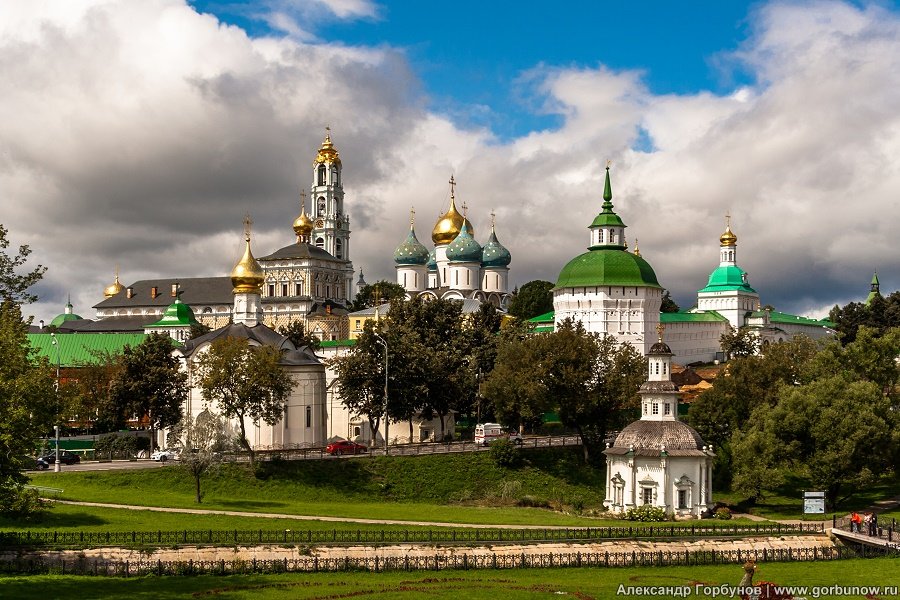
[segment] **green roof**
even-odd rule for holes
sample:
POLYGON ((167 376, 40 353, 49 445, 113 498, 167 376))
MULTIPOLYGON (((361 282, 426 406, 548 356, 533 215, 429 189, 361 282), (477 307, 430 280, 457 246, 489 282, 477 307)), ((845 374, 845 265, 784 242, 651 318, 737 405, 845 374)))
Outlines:
POLYGON ((716 311, 705 311, 701 312, 695 312, 660 313, 660 322, 664 324, 671 323, 702 322, 728 322, 728 320, 716 311))
POLYGON ((198 323, 190 306, 182 302, 179 297, 167 308, 160 320, 154 323, 144 326, 150 328, 182 327, 189 327, 198 323))
POLYGON ((600 212, 595 218, 589 227, 611 226, 627 227, 616 213, 600 212))
POLYGON ((352 339, 347 339, 345 340, 329 340, 320 342, 320 348, 343 347, 348 347, 356 345, 356 340, 352 339))
POLYGON ((651 266, 641 257, 620 249, 593 249, 571 260, 561 271, 554 289, 578 287, 610 286, 661 287, 651 266))
POLYGON ((729 291, 738 290, 753 293, 757 292, 745 282, 746 273, 741 268, 734 265, 727 266, 719 266, 711 273, 706 287, 698 291, 701 293, 706 292, 729 291))
POLYGON ((76 314, 72 313, 61 313, 54 318, 50 323, 51 326, 58 327, 64 323, 69 321, 80 320, 83 318, 76 314))
POLYGON ((57 348, 53 343, 53 339, 57 339, 59 351, 58 358, 60 366, 74 367, 97 363, 96 353, 120 354, 126 345, 136 346, 142 343, 147 336, 142 334, 85 333, 63 334, 35 333, 28 335, 29 344, 36 350, 36 357, 46 357, 52 365, 57 364, 57 348))
POLYGON ((551 333, 555 331, 555 326, 552 324, 546 325, 534 327, 532 331, 534 333, 551 333))
POLYGON ((767 312, 769 313, 769 323, 787 324, 810 325, 831 328, 835 328, 835 324, 827 319, 823 319, 819 320, 776 311, 756 311, 752 313, 751 317, 764 317, 767 312))
POLYGON ((550 322, 554 322, 554 317, 555 311, 550 311, 548 312, 528 319, 528 322, 537 323, 550 322))

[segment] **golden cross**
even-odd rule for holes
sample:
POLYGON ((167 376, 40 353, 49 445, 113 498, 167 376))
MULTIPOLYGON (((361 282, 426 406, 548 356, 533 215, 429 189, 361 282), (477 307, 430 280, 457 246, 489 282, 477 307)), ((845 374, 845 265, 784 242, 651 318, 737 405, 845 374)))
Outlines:
POLYGON ((305 203, 306 195, 304 191, 300 191, 301 209, 301 214, 305 213, 305 203))
POLYGON ((414 226, 415 212, 414 207, 411 207, 410 212, 410 224, 412 228, 414 226))
POLYGON ((243 220, 245 237, 248 242, 250 239, 251 228, 253 221, 248 213, 243 220))
POLYGON ((465 219, 467 216, 467 210, 468 208, 466 202, 464 201, 462 205, 463 211, 463 215, 465 219))
POLYGON ((665 329, 665 325, 661 322, 657 325, 656 329, 658 334, 660 344, 663 340, 663 334, 665 329))
POLYGON ((726 220, 726 227, 729 228, 730 228, 730 221, 731 217, 730 212, 731 211, 727 212, 725 216, 726 220))
POLYGON ((449 182, 451 190, 451 198, 455 200, 455 186, 456 184, 455 179, 453 175, 451 175, 449 182))
POLYGON ((608 159, 607 162, 606 167, 607 171, 610 167, 611 165, 611 160, 608 159))
POLYGON ((491 224, 492 230, 494 229, 495 225, 495 219, 496 215, 495 214, 494 209, 492 209, 490 214, 491 218, 491 224))

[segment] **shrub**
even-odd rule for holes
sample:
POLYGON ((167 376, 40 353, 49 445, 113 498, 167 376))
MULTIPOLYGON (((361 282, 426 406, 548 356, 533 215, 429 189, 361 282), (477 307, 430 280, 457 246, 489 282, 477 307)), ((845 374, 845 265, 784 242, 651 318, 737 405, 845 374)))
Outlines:
POLYGON ((490 453, 491 457, 498 466, 504 468, 514 468, 520 463, 520 455, 518 449, 513 442, 507 439, 501 439, 493 442, 490 447, 490 453))
POLYGON ((521 507, 544 508, 549 508, 549 504, 546 500, 529 495, 524 495, 517 501, 517 506, 521 507))
POLYGON ((729 520, 732 518, 732 514, 730 510, 726 507, 721 507, 715 510, 714 515, 716 519, 723 520, 729 520))
POLYGON ((665 521, 668 519, 664 508, 648 505, 642 505, 642 506, 630 508, 625 514, 625 518, 630 521, 653 522, 665 521))

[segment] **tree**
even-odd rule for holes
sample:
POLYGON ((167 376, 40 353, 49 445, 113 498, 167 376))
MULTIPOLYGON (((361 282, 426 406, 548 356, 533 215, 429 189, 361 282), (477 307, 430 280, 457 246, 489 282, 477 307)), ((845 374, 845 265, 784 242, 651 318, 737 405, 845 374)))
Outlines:
POLYGON ((120 359, 121 365, 111 386, 111 396, 116 407, 125 412, 125 416, 135 415, 140 419, 146 416, 149 420, 151 431, 151 452, 154 440, 153 431, 156 427, 164 428, 175 425, 182 418, 182 408, 188 392, 187 383, 187 375, 180 367, 178 359, 172 355, 174 348, 171 338, 164 334, 155 333, 148 336, 137 347, 125 346, 120 359))
POLYGON ((261 421, 272 426, 284 415, 285 403, 294 385, 292 377, 279 365, 281 350, 270 346, 250 346, 247 339, 227 337, 213 341, 207 351, 201 354, 197 362, 197 381, 204 399, 208 403, 216 403, 220 412, 224 417, 237 420, 240 430, 240 444, 248 452, 251 464, 255 467, 255 453, 247 438, 247 419, 256 426, 261 421))
POLYGON ((396 298, 404 298, 406 292, 402 285, 390 281, 382 280, 372 284, 367 284, 360 289, 350 306, 350 312, 362 310, 366 308, 370 308, 380 304, 392 302, 396 298))
POLYGON ((0 223, 0 300, 10 300, 17 304, 34 302, 38 297, 28 292, 29 288, 38 282, 46 271, 46 267, 39 265, 29 272, 22 274, 17 274, 17 270, 23 266, 31 251, 28 245, 20 245, 17 254, 13 256, 8 255, 5 250, 9 247, 8 230, 0 223))
POLYGON ((7 295, 0 303, 0 514, 7 516, 26 516, 39 508, 39 502, 36 493, 23 487, 28 481, 22 473, 35 450, 34 441, 47 434, 51 425, 57 422, 58 409, 54 387, 53 369, 46 360, 37 360, 27 338, 27 324, 23 322, 19 304, 7 295))
POLYGON ((203 335, 211 331, 210 327, 202 323, 198 322, 191 325, 188 339, 194 339, 203 335))
POLYGON ((680 311, 680 308, 671 297, 669 290, 664 290, 661 305, 660 312, 665 313, 676 313, 680 311))
POLYGON ((376 438, 385 412, 384 381, 384 363, 383 356, 384 348, 378 345, 374 336, 371 322, 367 322, 363 334, 358 338, 353 349, 344 356, 333 358, 328 365, 336 372, 337 392, 343 404, 351 414, 363 415, 367 419, 374 438, 376 438))
POLYGON ((279 328, 278 333, 285 336, 298 348, 307 347, 314 351, 318 350, 321 346, 321 342, 316 336, 311 334, 306 331, 302 321, 296 320, 286 325, 279 328))
POLYGON ((735 358, 751 356, 757 354, 759 347, 759 339, 749 328, 745 327, 736 328, 731 325, 728 330, 720 336, 720 343, 727 360, 735 358))
POLYGON ((202 502, 201 483, 202 477, 215 469, 220 465, 222 452, 228 450, 228 438, 223 419, 207 410, 201 412, 193 421, 187 415, 181 425, 181 434, 184 440, 184 446, 179 458, 179 467, 188 472, 195 481, 195 500, 198 504, 202 502))
POLYGON ((513 297, 508 310, 509 314, 520 319, 525 320, 553 311, 553 300, 552 291, 554 284, 544 280, 535 280, 524 284, 513 297))
POLYGON ((94 433, 106 433, 119 430, 125 426, 125 412, 117 406, 112 394, 113 383, 119 379, 122 366, 119 355, 104 351, 96 351, 88 364, 78 365, 78 380, 74 383, 73 402, 69 410, 69 416, 77 420, 91 420, 91 428, 94 433))

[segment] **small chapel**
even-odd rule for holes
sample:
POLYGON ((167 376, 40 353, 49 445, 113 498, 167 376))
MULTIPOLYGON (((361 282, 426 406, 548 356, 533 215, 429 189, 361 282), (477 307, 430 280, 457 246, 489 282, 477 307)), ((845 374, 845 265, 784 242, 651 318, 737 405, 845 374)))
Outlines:
POLYGON ((711 445, 706 444, 696 430, 678 419, 679 390, 671 379, 672 350, 662 341, 664 326, 658 328, 659 340, 648 351, 648 377, 639 390, 641 401, 641 418, 624 428, 604 451, 606 458, 606 497, 603 503, 609 512, 624 513, 632 508, 648 505, 664 509, 667 515, 677 518, 698 518, 712 510, 712 471, 715 454, 711 445))

